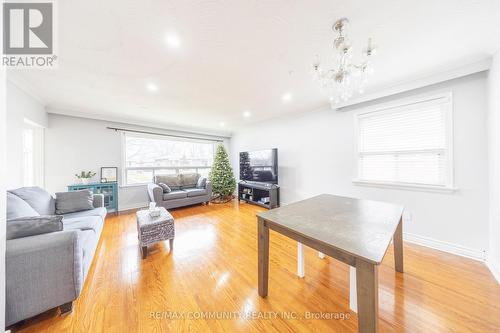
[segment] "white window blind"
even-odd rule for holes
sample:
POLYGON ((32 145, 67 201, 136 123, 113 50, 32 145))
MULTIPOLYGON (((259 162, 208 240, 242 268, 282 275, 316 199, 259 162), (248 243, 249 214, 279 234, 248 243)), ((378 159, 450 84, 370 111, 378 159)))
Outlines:
POLYGON ((451 152, 451 96, 445 96, 411 103, 363 114, 357 115, 358 135, 358 179, 362 181, 422 186, 447 187, 452 187, 451 152))

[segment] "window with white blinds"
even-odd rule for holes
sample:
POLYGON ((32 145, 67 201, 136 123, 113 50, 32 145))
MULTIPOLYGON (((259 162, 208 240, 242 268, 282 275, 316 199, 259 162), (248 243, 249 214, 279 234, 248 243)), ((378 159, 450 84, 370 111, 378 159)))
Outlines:
POLYGON ((358 140, 358 181, 415 186, 428 186, 440 188, 451 188, 452 184, 451 115, 451 94, 431 98, 358 115, 357 116, 358 140))

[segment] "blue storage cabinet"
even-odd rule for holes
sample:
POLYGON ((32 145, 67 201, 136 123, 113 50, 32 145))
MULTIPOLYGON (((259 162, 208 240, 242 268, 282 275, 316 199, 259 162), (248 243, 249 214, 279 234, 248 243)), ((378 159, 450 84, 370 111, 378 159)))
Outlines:
POLYGON ((107 209, 108 212, 118 212, 118 187, 117 182, 109 182, 107 183, 96 183, 80 184, 76 184, 68 185, 68 191, 74 191, 87 189, 92 191, 95 194, 104 194, 104 205, 107 209))

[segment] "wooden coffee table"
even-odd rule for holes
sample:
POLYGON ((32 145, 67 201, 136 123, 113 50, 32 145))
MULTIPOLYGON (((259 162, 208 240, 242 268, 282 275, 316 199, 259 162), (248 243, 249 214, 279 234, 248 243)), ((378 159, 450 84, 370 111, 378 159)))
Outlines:
POLYGON ((258 290, 260 296, 266 297, 268 293, 269 247, 269 228, 295 240, 320 252, 343 262, 355 268, 357 299, 358 322, 359 332, 378 332, 378 267, 383 259, 392 239, 394 240, 394 254, 396 271, 403 272, 403 258, 402 219, 403 207, 394 204, 323 194, 312 198, 268 211, 257 214, 258 222, 258 290))

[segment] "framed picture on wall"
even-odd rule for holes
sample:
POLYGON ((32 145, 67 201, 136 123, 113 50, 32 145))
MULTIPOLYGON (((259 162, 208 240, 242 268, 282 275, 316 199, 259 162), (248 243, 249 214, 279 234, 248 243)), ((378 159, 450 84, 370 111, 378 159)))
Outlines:
POLYGON ((117 167, 101 167, 101 182, 117 182, 117 176, 118 172, 117 167))

